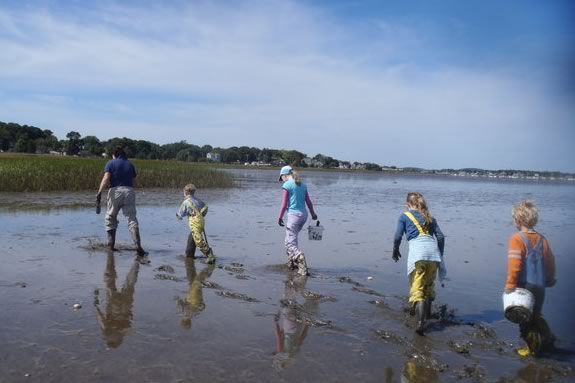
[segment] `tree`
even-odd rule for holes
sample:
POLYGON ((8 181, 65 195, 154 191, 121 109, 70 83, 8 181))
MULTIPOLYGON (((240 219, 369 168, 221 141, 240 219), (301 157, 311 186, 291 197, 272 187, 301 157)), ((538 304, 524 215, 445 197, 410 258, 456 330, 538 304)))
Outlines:
POLYGON ((34 153, 36 149, 36 147, 35 142, 26 136, 22 136, 17 140, 15 144, 14 149, 16 152, 29 153, 34 153))
POLYGON ((105 151, 104 146, 97 137, 93 136, 86 136, 83 140, 84 144, 83 149, 91 153, 92 155, 99 156, 105 151))
POLYGON ((80 133, 73 131, 70 132, 66 134, 66 138, 69 138, 66 142, 65 149, 66 147, 66 153, 69 155, 77 155, 80 151, 82 148, 83 144, 80 133))

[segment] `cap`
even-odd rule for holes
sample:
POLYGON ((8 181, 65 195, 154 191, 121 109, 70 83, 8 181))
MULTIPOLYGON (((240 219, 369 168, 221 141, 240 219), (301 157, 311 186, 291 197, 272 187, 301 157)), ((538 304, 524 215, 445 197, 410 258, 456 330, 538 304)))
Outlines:
POLYGON ((292 167, 288 165, 281 168, 280 173, 279 179, 281 182, 281 176, 286 175, 287 175, 291 174, 293 169, 292 168, 292 167))

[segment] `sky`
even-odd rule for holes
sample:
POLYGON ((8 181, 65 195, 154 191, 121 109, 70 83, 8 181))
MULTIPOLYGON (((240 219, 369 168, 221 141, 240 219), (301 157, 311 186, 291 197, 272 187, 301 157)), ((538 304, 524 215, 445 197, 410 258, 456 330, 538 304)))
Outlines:
POLYGON ((105 139, 124 136, 164 144, 184 140, 195 145, 248 146, 298 150, 312 156, 319 153, 342 160, 377 163, 381 165, 434 169, 467 168, 575 171, 575 2, 567 0, 444 1, 406 0, 285 0, 159 1, 3 0, 0 4, 0 121, 31 125, 50 130, 61 139, 71 130, 105 139))

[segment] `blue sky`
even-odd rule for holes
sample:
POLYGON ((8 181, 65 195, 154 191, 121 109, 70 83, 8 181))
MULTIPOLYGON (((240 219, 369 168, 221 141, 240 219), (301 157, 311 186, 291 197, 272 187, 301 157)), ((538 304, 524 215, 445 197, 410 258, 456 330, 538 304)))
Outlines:
POLYGON ((385 165, 443 168, 535 169, 575 172, 575 1, 374 1, 319 0, 187 1, 48 1, 5 0, 0 5, 0 121, 28 124, 54 131, 61 139, 71 130, 105 139, 120 135, 162 143, 184 140, 197 145, 266 147, 296 149, 311 155, 322 153, 344 160, 374 162, 385 165))

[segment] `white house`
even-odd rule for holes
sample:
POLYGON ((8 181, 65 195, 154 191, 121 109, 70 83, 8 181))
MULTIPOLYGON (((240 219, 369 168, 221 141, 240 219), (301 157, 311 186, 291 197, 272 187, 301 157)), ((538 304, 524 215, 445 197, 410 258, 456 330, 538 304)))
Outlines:
POLYGON ((221 154, 216 152, 208 152, 206 156, 207 160, 215 162, 220 162, 221 160, 221 154))

